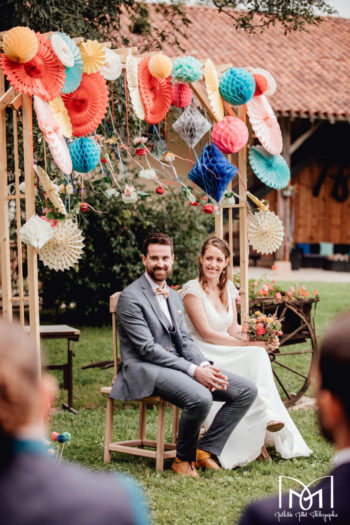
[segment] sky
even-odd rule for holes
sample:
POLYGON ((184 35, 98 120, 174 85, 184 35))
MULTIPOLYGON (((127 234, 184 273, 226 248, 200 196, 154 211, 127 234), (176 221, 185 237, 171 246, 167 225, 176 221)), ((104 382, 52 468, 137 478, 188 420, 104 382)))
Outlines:
POLYGON ((338 16, 345 18, 350 18, 350 0, 328 0, 328 3, 338 11, 338 16))

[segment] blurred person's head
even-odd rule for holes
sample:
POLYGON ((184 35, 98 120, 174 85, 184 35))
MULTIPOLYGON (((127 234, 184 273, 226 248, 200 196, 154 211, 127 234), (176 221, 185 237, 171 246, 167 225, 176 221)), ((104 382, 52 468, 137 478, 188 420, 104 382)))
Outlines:
POLYGON ((55 395, 55 379, 51 376, 45 375, 41 376, 38 366, 37 350, 34 342, 19 324, 0 321, 0 432, 7 438, 15 437, 34 427, 38 427, 49 420, 52 402, 55 395))
POLYGON ((318 397, 319 419, 322 432, 326 438, 334 443, 337 449, 344 448, 350 446, 350 312, 346 312, 333 321, 323 338, 320 349, 319 372, 319 386, 318 397))

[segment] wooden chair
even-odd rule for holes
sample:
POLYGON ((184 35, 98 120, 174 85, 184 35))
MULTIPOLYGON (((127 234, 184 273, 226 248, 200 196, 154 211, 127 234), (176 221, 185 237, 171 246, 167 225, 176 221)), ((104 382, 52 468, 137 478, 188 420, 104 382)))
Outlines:
MULTIPOLYGON (((176 454, 176 439, 178 431, 179 413, 179 408, 173 405, 172 434, 172 443, 165 442, 165 424, 166 406, 170 405, 160 397, 156 396, 139 399, 139 416, 138 435, 137 439, 117 442, 113 442, 112 438, 113 434, 114 400, 109 397, 112 387, 101 387, 101 393, 107 396, 107 401, 105 431, 104 462, 107 463, 111 461, 111 452, 119 452, 138 456, 154 458, 156 461, 156 470, 164 471, 164 460, 170 458, 175 458, 176 454), (146 415, 148 406, 156 406, 158 411, 157 436, 156 440, 152 440, 146 439, 146 415), (155 448, 155 450, 148 450, 144 447, 155 448)), ((118 358, 120 355, 119 343, 117 335, 116 308, 121 292, 116 292, 111 296, 109 305, 112 316, 114 371, 116 377, 118 358)))

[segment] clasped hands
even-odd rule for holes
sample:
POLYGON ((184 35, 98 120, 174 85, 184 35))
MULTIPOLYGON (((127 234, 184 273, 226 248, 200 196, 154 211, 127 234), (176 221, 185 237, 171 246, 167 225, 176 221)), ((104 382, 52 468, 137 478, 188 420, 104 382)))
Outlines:
POLYGON ((200 383, 207 388, 212 392, 215 390, 226 390, 228 385, 228 381, 226 376, 221 373, 219 369, 212 365, 206 365, 202 367, 197 366, 194 374, 195 379, 200 383))

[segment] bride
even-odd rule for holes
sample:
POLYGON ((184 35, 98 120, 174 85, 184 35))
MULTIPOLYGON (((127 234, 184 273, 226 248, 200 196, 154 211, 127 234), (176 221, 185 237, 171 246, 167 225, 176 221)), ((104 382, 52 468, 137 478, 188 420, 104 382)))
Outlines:
MULTIPOLYGON (((229 249, 226 242, 216 237, 209 237, 202 245, 199 262, 199 277, 186 283, 182 291, 187 326, 194 340, 204 355, 217 366, 242 376, 252 381, 258 387, 258 395, 254 403, 235 429, 228 440, 219 459, 223 467, 228 469, 247 464, 260 456, 269 459, 264 443, 272 444, 284 459, 301 456, 309 456, 311 452, 291 418, 280 397, 274 381, 269 358, 265 348, 265 343, 255 341, 250 343, 238 324, 235 302, 238 292, 231 281, 227 280, 227 268, 229 257, 229 249)), ((215 401, 206 421, 208 427, 222 404, 215 401)))

